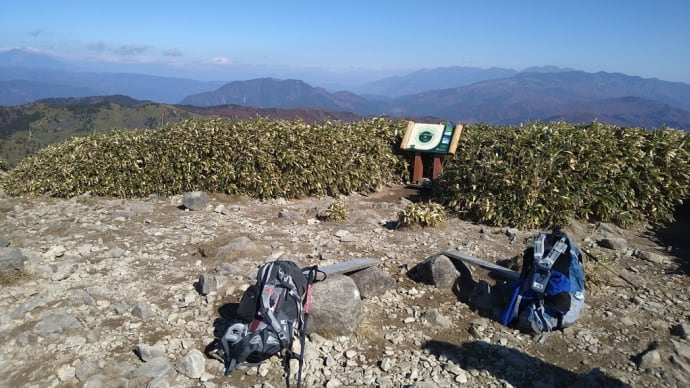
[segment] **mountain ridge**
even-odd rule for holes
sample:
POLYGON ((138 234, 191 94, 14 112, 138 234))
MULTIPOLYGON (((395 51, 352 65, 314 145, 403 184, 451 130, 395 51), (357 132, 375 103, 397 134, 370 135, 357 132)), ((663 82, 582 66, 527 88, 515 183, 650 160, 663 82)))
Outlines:
POLYGON ((360 116, 383 115, 398 117, 432 117, 455 122, 482 122, 508 125, 564 117, 598 119, 615 125, 657 127, 675 125, 690 131, 690 84, 605 72, 592 73, 553 66, 537 66, 518 71, 501 68, 484 69, 456 66, 420 70, 401 76, 388 77, 381 80, 334 91, 294 78, 281 79, 265 77, 227 82, 210 82, 139 74, 78 72, 68 71, 69 65, 55 61, 49 56, 15 50, 0 53, 0 105, 15 105, 52 97, 87 97, 97 95, 124 95, 135 99, 170 104, 196 105, 200 107, 234 105, 264 109, 318 109, 347 112, 360 116))
POLYGON ((586 121, 599 120, 615 125, 657 128, 665 126, 675 126, 686 130, 690 130, 690 85, 604 72, 592 73, 564 69, 558 72, 548 71, 522 72, 508 78, 481 81, 465 86, 435 90, 388 99, 372 100, 347 92, 330 93, 321 88, 314 87, 302 81, 265 78, 257 80, 237 81, 224 85, 215 91, 198 94, 182 100, 184 104, 206 106, 226 103, 255 106, 263 108, 310 107, 351 111, 360 115, 431 116, 450 121, 467 123, 478 122, 508 125, 551 119, 557 117, 584 117, 586 121))

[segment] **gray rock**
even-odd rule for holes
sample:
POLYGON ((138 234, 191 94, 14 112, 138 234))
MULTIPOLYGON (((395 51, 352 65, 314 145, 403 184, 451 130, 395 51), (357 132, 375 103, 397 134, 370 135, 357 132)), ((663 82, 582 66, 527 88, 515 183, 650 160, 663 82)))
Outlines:
POLYGON ((79 265, 75 262, 70 260, 62 261, 50 265, 51 273, 50 272, 51 280, 56 281, 61 281, 67 279, 78 269, 79 265))
POLYGON ((108 258, 119 258, 123 256, 126 252, 123 248, 116 247, 105 252, 105 257, 108 258))
POLYGON ((210 202, 210 197, 205 192, 199 191, 196 191, 184 194, 182 201, 182 205, 186 208, 190 210, 196 211, 205 209, 210 202))
POLYGON ((9 246, 10 244, 10 242, 2 236, 0 236, 0 248, 4 248, 9 246))
POLYGON ((55 258, 61 257, 65 254, 66 250, 64 246, 58 245, 59 246, 54 246, 52 247, 47 251, 43 254, 43 258, 50 260, 54 259, 55 258))
POLYGON ((597 241, 598 245, 602 247, 619 251, 624 251, 627 247, 627 240, 624 238, 602 238, 597 241))
POLYGON ((207 295, 212 292, 215 292, 223 281, 224 276, 215 274, 200 274, 197 286, 197 291, 202 295, 207 295))
POLYGON ((75 378, 75 368, 68 364, 64 364, 59 367, 55 370, 58 380, 64 383, 69 381, 74 378, 75 378))
POLYGON ((115 312, 120 315, 122 315, 126 313, 130 310, 129 306, 125 303, 116 303, 114 307, 115 312))
POLYGON ((125 221, 131 217, 132 216, 132 212, 127 210, 118 210, 114 212, 113 212, 110 217, 111 221, 125 221))
POLYGON ((643 370, 647 369, 652 368, 660 364, 661 358, 659 351, 656 349, 653 349, 646 351, 639 356, 637 362, 638 369, 643 370))
MULTIPOLYGON (((146 388, 170 388, 171 386, 172 374, 164 374, 162 375, 150 380, 146 385, 146 388)), ((131 382, 130 381, 130 386, 138 386, 135 384, 131 384, 131 382)))
POLYGON ((20 249, 11 247, 0 247, 0 273, 4 273, 24 270, 24 262, 26 261, 26 257, 23 254, 20 249))
POLYGON ((224 274, 231 275, 240 273, 242 271, 242 267, 238 265, 235 263, 221 263, 216 269, 219 273, 224 274))
POLYGON ((683 358, 687 361, 690 362, 690 345, 686 342, 684 342, 672 340, 673 348, 677 355, 683 358))
POLYGON ((78 320, 68 313, 64 311, 59 311, 54 313, 50 314, 40 321, 34 326, 34 332, 40 336, 46 336, 55 333, 62 333, 73 328, 81 328, 82 324, 78 320))
POLYGON ((166 357, 166 351, 165 347, 162 342, 158 342, 152 346, 145 344, 138 344, 135 349, 135 352, 139 357, 142 361, 147 362, 159 357, 166 357))
POLYGON ((347 230, 343 229, 338 229, 334 234, 334 236, 339 238, 342 239, 342 238, 351 234, 351 232, 347 230))
POLYGON ((688 376, 690 376, 690 344, 684 340, 683 342, 672 340, 673 348, 676 354, 672 354, 670 358, 671 363, 674 369, 674 375, 686 384, 690 383, 688 380, 688 376))
POLYGON ((166 357, 157 357, 145 363, 131 372, 131 378, 146 377, 159 381, 157 382, 167 381, 175 375, 175 371, 166 357))
POLYGON ((504 230, 505 235, 512 241, 519 234, 519 230, 515 228, 511 228, 509 227, 504 230))
POLYGON ((95 375, 98 370, 98 366, 95 362, 87 361, 82 363, 81 363, 75 367, 75 376, 78 380, 83 382, 87 381, 91 376, 95 375))
POLYGON ((139 201, 132 203, 129 205, 127 209, 131 212, 137 214, 151 214, 154 212, 154 208, 153 204, 146 202, 139 201))
POLYGON ((108 376, 101 374, 97 374, 88 378, 88 380, 83 384, 82 388, 125 388, 129 387, 129 381, 125 378, 121 376, 116 377, 108 376))
POLYGON ((284 209, 279 212, 278 217, 281 218, 292 220, 298 220, 302 219, 302 215, 299 212, 290 210, 289 210, 284 209))
POLYGON ((645 251, 641 251, 637 250, 636 252, 635 250, 634 256, 647 261, 659 264, 663 264, 669 262, 669 260, 666 256, 659 254, 651 252, 645 251))
POLYGON ((244 236, 240 236, 233 239, 229 242, 220 248, 216 256, 220 258, 230 254, 234 252, 252 250, 256 249, 256 244, 248 237, 244 236))
POLYGON ((452 286, 460 276, 460 272, 456 268, 451 259, 443 255, 437 255, 429 258, 417 265, 417 271, 424 282, 433 284, 437 287, 442 288, 447 288, 452 286))
POLYGON ((342 275, 336 275, 325 280, 314 284, 313 288, 312 301, 308 328, 310 332, 323 333, 346 336, 352 334, 363 319, 364 309, 359 291, 354 281, 350 277, 342 275))
POLYGON ((94 306, 96 303, 95 299, 84 289, 75 289, 70 292, 69 297, 69 304, 73 306, 80 306, 85 305, 90 306, 94 306))
POLYGON ((452 326, 453 322, 447 317, 438 312, 438 310, 434 309, 430 309, 423 313, 423 317, 429 321, 433 325, 438 326, 444 328, 448 328, 452 326))
POLYGON ((134 316, 142 319, 146 319, 150 317, 154 314, 152 307, 147 301, 138 301, 135 305, 130 313, 134 316))
POLYGON ((596 230, 615 234, 619 235, 623 235, 623 233, 621 229, 617 226, 613 224, 607 223, 599 223, 597 226, 596 230))
POLYGON ((438 383, 433 381, 428 381, 424 380, 426 381, 420 381, 416 382, 409 387, 412 388, 438 388, 442 386, 438 383))
POLYGON ((38 307, 44 306, 48 303, 45 297, 37 295, 30 298, 24 302, 18 307, 10 313, 10 318, 15 319, 21 318, 24 314, 33 310, 38 307))
POLYGON ((387 357, 383 359, 382 359, 379 364, 380 369, 385 372, 389 372, 393 366, 394 362, 391 358, 387 357))
POLYGON ((177 371, 182 374, 192 379, 197 379, 201 377, 205 370, 205 357, 203 353, 197 349, 193 349, 186 354, 183 358, 176 362, 174 366, 177 371))
POLYGON ((355 282, 360 292, 361 297, 364 299, 382 295, 387 291, 395 287, 396 281, 384 271, 376 267, 370 267, 352 274, 350 276, 355 282))

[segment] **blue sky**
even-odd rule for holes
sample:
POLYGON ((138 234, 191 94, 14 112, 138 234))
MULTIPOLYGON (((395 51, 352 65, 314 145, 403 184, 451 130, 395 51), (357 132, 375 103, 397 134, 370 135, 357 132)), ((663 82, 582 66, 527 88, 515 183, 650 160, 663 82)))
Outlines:
POLYGON ((298 1, 177 1, 173 0, 59 1, 0 1, 0 50, 23 48, 48 53, 65 61, 96 64, 107 70, 159 72, 163 75, 180 75, 198 79, 227 79, 244 73, 260 76, 277 76, 293 74, 324 74, 369 77, 407 73, 418 69, 453 66, 524 68, 532 66, 553 65, 591 72, 604 71, 690 83, 690 0, 509 1, 472 0, 426 1, 298 1))

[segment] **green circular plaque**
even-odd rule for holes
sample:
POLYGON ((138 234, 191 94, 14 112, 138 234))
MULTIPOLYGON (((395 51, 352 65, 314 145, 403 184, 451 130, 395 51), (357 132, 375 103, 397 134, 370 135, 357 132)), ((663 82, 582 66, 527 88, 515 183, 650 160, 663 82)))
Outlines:
POLYGON ((432 140, 433 136, 433 133, 429 131, 424 131, 420 133, 418 137, 418 140, 423 143, 426 143, 432 140))

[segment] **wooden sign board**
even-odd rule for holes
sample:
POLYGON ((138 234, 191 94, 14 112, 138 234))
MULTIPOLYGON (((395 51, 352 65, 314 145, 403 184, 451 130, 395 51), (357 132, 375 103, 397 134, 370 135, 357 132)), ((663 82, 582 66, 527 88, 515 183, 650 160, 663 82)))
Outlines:
POLYGON ((511 270, 493 263, 468 255, 455 250, 448 250, 441 253, 443 255, 452 259, 456 259, 468 264, 475 265, 490 271, 508 280, 516 280, 520 278, 520 272, 511 270))
POLYGON ((426 124, 409 121, 401 145, 401 149, 410 151, 439 154, 455 154, 462 129, 462 125, 426 124))
POLYGON ((345 274, 355 272, 372 266, 380 262, 376 259, 372 258, 358 258, 360 259, 355 259, 325 266, 318 267, 319 270, 329 276, 340 274, 345 274))

